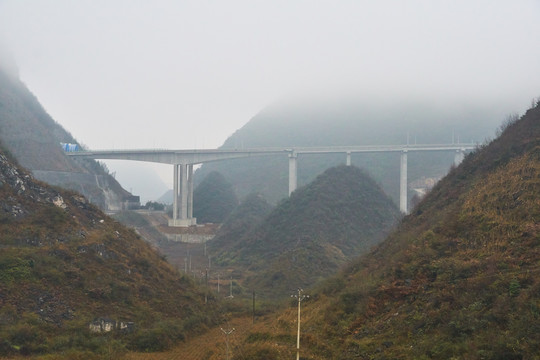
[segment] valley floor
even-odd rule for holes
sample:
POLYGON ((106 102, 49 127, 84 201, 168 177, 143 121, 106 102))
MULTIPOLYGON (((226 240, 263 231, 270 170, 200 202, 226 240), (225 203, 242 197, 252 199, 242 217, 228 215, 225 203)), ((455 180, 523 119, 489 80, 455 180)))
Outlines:
POLYGON ((233 328, 236 330, 229 335, 230 359, 239 356, 242 358, 242 351, 240 345, 250 331, 257 331, 258 328, 263 328, 264 324, 260 322, 253 325, 251 317, 245 317, 232 319, 229 323, 216 327, 197 337, 181 343, 176 347, 169 351, 158 353, 130 353, 125 356, 124 360, 211 360, 226 359, 226 336, 221 329, 228 330, 233 328))

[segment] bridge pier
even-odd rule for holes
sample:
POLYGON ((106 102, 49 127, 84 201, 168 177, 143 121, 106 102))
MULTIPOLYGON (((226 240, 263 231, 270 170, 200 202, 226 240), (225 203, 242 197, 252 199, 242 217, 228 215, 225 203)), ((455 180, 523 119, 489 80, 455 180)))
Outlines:
POLYGON ((193 225, 196 225, 196 218, 193 218, 193 164, 174 164, 173 185, 173 218, 169 220, 169 226, 181 227, 185 227, 193 225))
POLYGON ((412 145, 344 146, 340 147, 292 148, 226 150, 220 149, 174 150, 124 150, 84 151, 66 152, 67 156, 97 159, 111 159, 145 161, 174 165, 173 208, 173 217, 169 222, 169 226, 188 226, 196 224, 196 220, 193 216, 193 164, 200 164, 211 161, 245 158, 255 156, 289 154, 289 196, 297 187, 297 153, 307 154, 312 153, 346 153, 346 164, 351 166, 351 153, 396 152, 401 152, 400 181, 400 210, 404 213, 408 213, 407 194, 407 151, 451 151, 455 153, 454 162, 457 166, 464 158, 464 152, 475 149, 478 145, 472 144, 412 145))
POLYGON ((297 153, 293 151, 289 153, 289 196, 290 196, 292 192, 296 190, 297 186, 297 153))
POLYGON ((400 211, 406 214, 408 213, 407 194, 407 151, 406 149, 401 152, 400 176, 400 211))
POLYGON ((173 168, 173 220, 178 219, 178 190, 179 192, 178 185, 178 179, 179 165, 174 163, 173 168))
MULTIPOLYGON (((188 197, 187 202, 188 200, 187 207, 187 217, 193 219, 193 164, 189 164, 188 167, 188 197)), ((195 220, 193 225, 197 224, 196 223, 196 218, 195 220)))

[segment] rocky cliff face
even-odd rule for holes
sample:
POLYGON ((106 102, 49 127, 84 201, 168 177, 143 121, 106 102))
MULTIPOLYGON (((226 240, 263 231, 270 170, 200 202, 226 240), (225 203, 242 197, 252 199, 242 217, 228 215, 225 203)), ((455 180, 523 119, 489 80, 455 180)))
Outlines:
POLYGON ((68 158, 60 147, 59 142, 76 143, 75 138, 49 116, 35 97, 18 78, 16 74, 4 63, 0 63, 0 139, 5 148, 16 158, 20 165, 30 170, 36 178, 51 184, 74 190, 84 195, 93 203, 104 209, 116 210, 122 207, 126 199, 130 196, 113 177, 109 175, 106 169, 94 160, 85 160, 68 158))
MULTIPOLYGON (((13 165, 9 161, 3 154, 0 154, 0 187, 8 186, 12 188, 16 195, 21 196, 26 196, 39 203, 46 203, 53 204, 58 207, 65 209, 66 206, 61 195, 56 191, 42 186, 38 183, 32 181, 32 177, 26 173, 22 173, 13 165)), ((27 206, 22 204, 19 198, 10 195, 9 197, 0 199, 0 205, 3 211, 4 216, 8 215, 17 218, 23 218, 28 215, 31 211, 27 206)), ((82 202, 85 199, 81 198, 82 202)))

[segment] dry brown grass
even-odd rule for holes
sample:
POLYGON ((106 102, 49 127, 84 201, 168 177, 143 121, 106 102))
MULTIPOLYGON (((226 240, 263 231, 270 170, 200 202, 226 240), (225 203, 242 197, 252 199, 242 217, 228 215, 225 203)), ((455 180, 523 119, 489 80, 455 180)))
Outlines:
POLYGON ((252 324, 252 318, 245 317, 243 318, 231 319, 228 323, 211 329, 204 334, 187 340, 181 343, 176 347, 169 351, 158 353, 130 353, 125 356, 125 360, 213 360, 224 359, 226 352, 226 338, 221 329, 235 328, 235 330, 230 336, 230 340, 231 358, 234 354, 234 350, 238 351, 243 340, 250 331, 255 331, 263 325, 260 323, 252 324))

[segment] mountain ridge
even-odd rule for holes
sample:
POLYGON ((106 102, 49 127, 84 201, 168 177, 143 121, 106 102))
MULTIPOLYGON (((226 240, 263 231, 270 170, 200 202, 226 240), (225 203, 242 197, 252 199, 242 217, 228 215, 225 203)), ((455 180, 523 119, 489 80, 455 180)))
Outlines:
POLYGON ((73 136, 49 116, 38 100, 19 79, 18 76, 4 69, 4 66, 0 66, 0 138, 4 146, 18 161, 20 165, 32 171, 34 176, 43 181, 80 192, 104 209, 121 209, 131 196, 108 172, 105 166, 94 160, 87 160, 68 158, 61 148, 60 143, 78 143, 73 136))
MULTIPOLYGON (((340 273, 310 291, 312 300, 303 305, 303 355, 313 359, 397 359, 426 358, 447 359, 454 358, 477 359, 536 359, 539 344, 540 284, 538 276, 540 256, 540 200, 540 102, 519 119, 506 124, 499 137, 483 145, 465 158, 461 165, 452 169, 412 211, 389 237, 368 254, 352 262, 340 273)), ((267 359, 277 359, 277 353, 263 341, 245 341, 244 351, 274 354, 267 359)), ((294 328, 293 307, 278 316, 282 329, 294 328)), ((251 333, 251 339, 278 339, 283 330, 277 330, 265 335, 251 333)))
MULTIPOLYGON (((371 101, 365 97, 339 102, 325 101, 285 101, 274 104, 262 110, 226 140, 221 149, 260 147, 384 145, 415 143, 481 142, 492 134, 497 124, 492 120, 504 116, 494 107, 456 106, 448 102, 406 101, 391 99, 371 101)), ((288 195, 288 162, 278 157, 267 157, 264 162, 253 159, 234 160, 203 165, 196 173, 195 181, 199 181, 211 171, 219 171, 234 185, 238 196, 242 198, 252 192, 259 192, 274 205, 288 195)), ((399 155, 380 154, 352 154, 352 165, 366 169, 392 198, 395 203, 399 204, 399 155)), ((410 182, 426 178, 439 178, 445 175, 454 160, 453 153, 409 153, 408 174, 410 182)), ((345 155, 325 154, 300 154, 298 158, 298 185, 306 184, 328 168, 345 163, 345 155)), ((408 199, 412 198, 413 190, 408 188, 408 199)))

